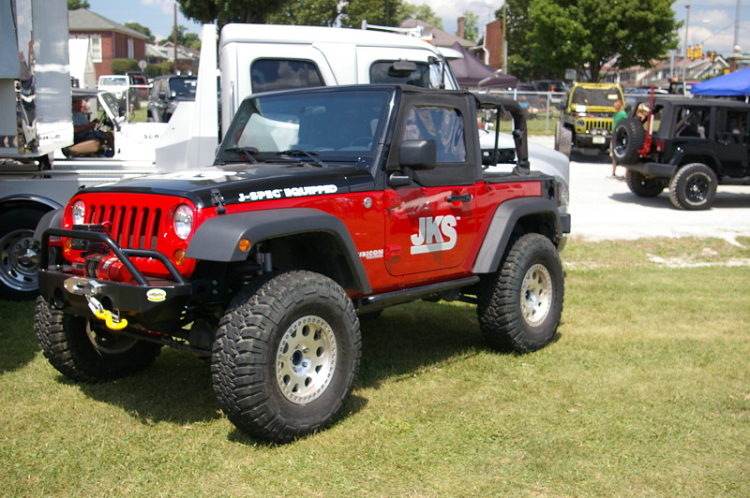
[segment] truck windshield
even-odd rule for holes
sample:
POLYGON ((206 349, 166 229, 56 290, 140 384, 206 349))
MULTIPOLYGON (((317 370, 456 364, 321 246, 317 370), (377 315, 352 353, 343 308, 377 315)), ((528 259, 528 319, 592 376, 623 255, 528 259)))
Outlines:
POLYGON ((313 162, 318 158, 328 161, 365 162, 373 157, 387 119, 390 106, 391 92, 378 90, 366 91, 361 90, 339 91, 303 92, 294 94, 265 95, 245 100, 238 111, 223 141, 215 163, 272 161, 293 156, 296 161, 313 162))

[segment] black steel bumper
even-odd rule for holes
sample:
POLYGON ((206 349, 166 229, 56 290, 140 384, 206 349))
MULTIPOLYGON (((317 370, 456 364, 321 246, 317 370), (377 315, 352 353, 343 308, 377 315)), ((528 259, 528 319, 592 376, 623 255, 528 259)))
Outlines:
POLYGON ((75 315, 93 317, 89 304, 89 298, 94 298, 108 310, 117 312, 120 316, 156 332, 171 333, 179 328, 180 318, 193 293, 193 285, 184 279, 172 262, 162 254, 155 251, 120 248, 108 234, 90 231, 49 228, 43 232, 40 268, 38 273, 40 294, 53 307, 75 315), (106 244, 133 276, 133 282, 117 282, 76 275, 69 271, 61 264, 49 261, 50 248, 49 241, 52 236, 68 237, 106 244), (171 275, 172 279, 157 279, 145 277, 131 260, 132 256, 153 258, 162 262, 171 275))
POLYGON ((639 163, 631 165, 622 165, 629 170, 635 171, 647 176, 670 178, 674 175, 677 169, 677 166, 669 164, 650 162, 645 163, 639 163))

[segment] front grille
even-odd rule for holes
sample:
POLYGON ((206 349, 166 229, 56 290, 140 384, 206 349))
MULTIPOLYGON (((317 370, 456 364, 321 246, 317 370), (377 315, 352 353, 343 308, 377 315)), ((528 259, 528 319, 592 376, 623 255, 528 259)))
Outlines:
POLYGON ((612 119, 585 119, 585 128, 587 132, 593 130, 602 130, 602 129, 610 131, 612 130, 612 119))
POLYGON ((110 236, 123 248, 144 249, 157 249, 157 244, 162 213, 160 208, 143 207, 107 204, 89 205, 89 223, 96 224, 103 224, 108 223, 110 236))

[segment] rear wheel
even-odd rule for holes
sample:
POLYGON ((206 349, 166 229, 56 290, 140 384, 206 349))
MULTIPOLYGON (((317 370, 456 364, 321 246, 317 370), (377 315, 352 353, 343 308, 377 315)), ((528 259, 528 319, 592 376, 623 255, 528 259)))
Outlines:
POLYGON ((710 208, 714 200, 716 193, 718 181, 716 175, 713 170, 704 164, 700 163, 693 163, 680 168, 673 177, 670 184, 670 200, 676 207, 686 210, 702 210, 710 208))
POLYGON ((613 134, 613 154, 617 164, 625 165, 637 163, 640 157, 639 151, 643 148, 646 136, 646 133, 642 123, 637 118, 624 118, 618 124, 613 134))
POLYGON ((498 270, 482 279, 477 311, 481 330, 491 347, 499 350, 526 353, 540 349, 550 342, 555 335, 562 313, 564 290, 562 265, 556 249, 550 240, 542 235, 533 233, 524 235, 511 243, 498 270))
POLYGON ((35 328, 38 341, 46 358, 61 373, 74 380, 92 383, 117 379, 141 370, 149 366, 160 353, 161 345, 140 340, 132 337, 111 332, 98 322, 82 317, 66 314, 49 306, 47 302, 40 296, 37 300, 35 312, 35 328))
POLYGON ((283 443, 327 427, 340 411, 351 390, 359 365, 361 344, 359 324, 352 302, 341 287, 329 278, 312 272, 294 271, 264 277, 252 282, 235 297, 222 319, 213 347, 212 372, 214 391, 221 407, 233 424, 255 438, 283 443))
POLYGON ((667 183, 663 178, 650 178, 637 171, 628 170, 626 177, 626 182, 631 192, 641 197, 656 197, 663 191, 667 183))
POLYGON ((24 208, 9 211, 0 216, 0 296, 9 299, 19 300, 30 299, 37 295, 38 289, 37 273, 40 245, 33 237, 37 225, 44 214, 42 210, 24 208))

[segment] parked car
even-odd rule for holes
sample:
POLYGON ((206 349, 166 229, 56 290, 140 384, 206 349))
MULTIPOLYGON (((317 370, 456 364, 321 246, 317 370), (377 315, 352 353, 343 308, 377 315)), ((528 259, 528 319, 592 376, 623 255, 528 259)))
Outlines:
POLYGON ((573 148, 604 151, 608 149, 612 134, 612 117, 615 111, 614 103, 618 100, 624 101, 623 91, 619 84, 607 83, 575 83, 567 97, 565 106, 555 130, 555 149, 563 153, 569 157, 573 148))
POLYGON ((628 169, 626 178, 629 189, 640 197, 656 197, 668 186, 669 197, 674 206, 686 210, 710 209, 716 194, 717 184, 750 185, 750 104, 719 99, 696 99, 681 97, 661 96, 656 98, 650 115, 646 116, 645 125, 636 117, 622 119, 613 134, 613 154, 618 163, 628 169))
MULTIPOLYGON (((129 109, 133 110, 140 108, 140 104, 138 96, 138 91, 135 87, 131 86, 131 77, 127 75, 103 75, 99 77, 97 88, 102 91, 112 93, 119 104, 119 112, 121 116, 129 109)), ((143 80, 145 84, 145 77, 143 80)))
POLYGON ((172 74, 155 77, 153 82, 148 107, 148 120, 152 122, 168 122, 175 110, 179 102, 188 101, 194 101, 196 96, 197 81, 197 77, 193 75, 178 75, 172 74))

